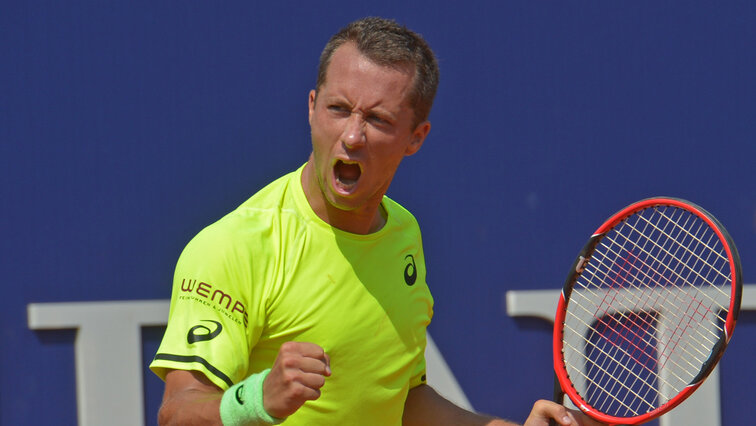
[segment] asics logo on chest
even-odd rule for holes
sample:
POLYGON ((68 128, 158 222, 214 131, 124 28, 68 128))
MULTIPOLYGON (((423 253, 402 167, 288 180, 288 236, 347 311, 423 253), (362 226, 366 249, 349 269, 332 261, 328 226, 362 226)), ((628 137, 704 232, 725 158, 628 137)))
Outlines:
POLYGON ((404 269, 404 278, 405 282, 409 287, 415 284, 417 277, 417 270, 414 258, 411 254, 406 256, 404 260, 408 262, 404 269))

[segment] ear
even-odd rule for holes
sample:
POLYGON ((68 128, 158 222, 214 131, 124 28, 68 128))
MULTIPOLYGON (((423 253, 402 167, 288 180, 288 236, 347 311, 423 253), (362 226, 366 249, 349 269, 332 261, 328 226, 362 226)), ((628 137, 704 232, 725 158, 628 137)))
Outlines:
POLYGON ((309 123, 312 124, 312 118, 314 113, 315 105, 316 98, 317 94, 315 90, 311 90, 309 93, 308 103, 308 107, 309 111, 308 118, 309 123))
POLYGON ((430 122, 426 120, 418 125, 412 134, 410 143, 407 147, 405 152, 405 156, 409 156, 412 155, 418 151, 422 145, 430 130, 431 126, 430 122))

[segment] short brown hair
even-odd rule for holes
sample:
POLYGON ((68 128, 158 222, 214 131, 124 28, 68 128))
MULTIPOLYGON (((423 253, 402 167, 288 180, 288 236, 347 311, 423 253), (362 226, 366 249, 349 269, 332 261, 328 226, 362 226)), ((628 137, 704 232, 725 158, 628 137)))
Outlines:
POLYGON ((400 67, 406 65, 412 65, 415 69, 415 75, 409 101, 414 111, 416 124, 425 121, 428 117, 439 82, 439 71, 437 61, 434 54, 426 42, 421 36, 392 20, 375 17, 368 17, 350 23, 331 38, 326 45, 320 57, 316 87, 316 93, 326 81, 326 72, 334 51, 344 43, 353 42, 361 53, 373 62, 382 66, 400 67))

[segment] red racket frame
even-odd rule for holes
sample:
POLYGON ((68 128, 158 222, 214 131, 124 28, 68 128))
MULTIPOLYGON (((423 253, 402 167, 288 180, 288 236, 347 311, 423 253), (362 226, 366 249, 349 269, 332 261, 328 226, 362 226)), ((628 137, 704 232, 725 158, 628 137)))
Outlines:
POLYGON ((596 230, 576 260, 571 269, 564 287, 560 295, 554 323, 553 344, 554 369, 562 392, 566 393, 575 405, 588 415, 597 420, 612 425, 633 425, 649 421, 666 413, 681 403, 695 391, 717 364, 731 338, 740 308, 742 288, 741 265, 737 250, 732 239, 723 226, 715 217, 699 206, 681 199, 669 197, 655 197, 636 202, 617 212, 596 230), (583 261, 588 258, 599 240, 606 233, 627 218, 641 210, 659 205, 674 206, 691 212, 706 222, 715 232, 726 251, 732 273, 730 305, 725 324, 724 335, 718 344, 717 353, 713 353, 693 382, 677 395, 659 407, 645 414, 633 417, 619 417, 608 415, 595 409, 578 394, 572 385, 568 376, 562 354, 563 346, 563 326, 568 303, 568 296, 580 272, 576 270, 583 261))

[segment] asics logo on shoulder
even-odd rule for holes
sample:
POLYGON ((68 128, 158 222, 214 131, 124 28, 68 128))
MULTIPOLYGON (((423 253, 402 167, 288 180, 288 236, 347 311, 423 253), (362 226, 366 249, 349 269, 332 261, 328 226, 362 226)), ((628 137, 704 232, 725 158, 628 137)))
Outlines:
POLYGON ((207 326, 203 325, 196 325, 190 329, 187 335, 187 343, 192 344, 198 342, 207 341, 211 340, 216 337, 221 333, 223 327, 220 322, 212 320, 202 320, 200 321, 213 323, 216 325, 215 329, 211 331, 207 326), (205 331, 199 333, 197 331, 205 331))
POLYGON ((415 284, 417 277, 417 270, 414 258, 410 253, 409 255, 405 256, 405 260, 408 261, 407 265, 405 266, 404 273, 404 278, 405 282, 409 287, 415 284))

